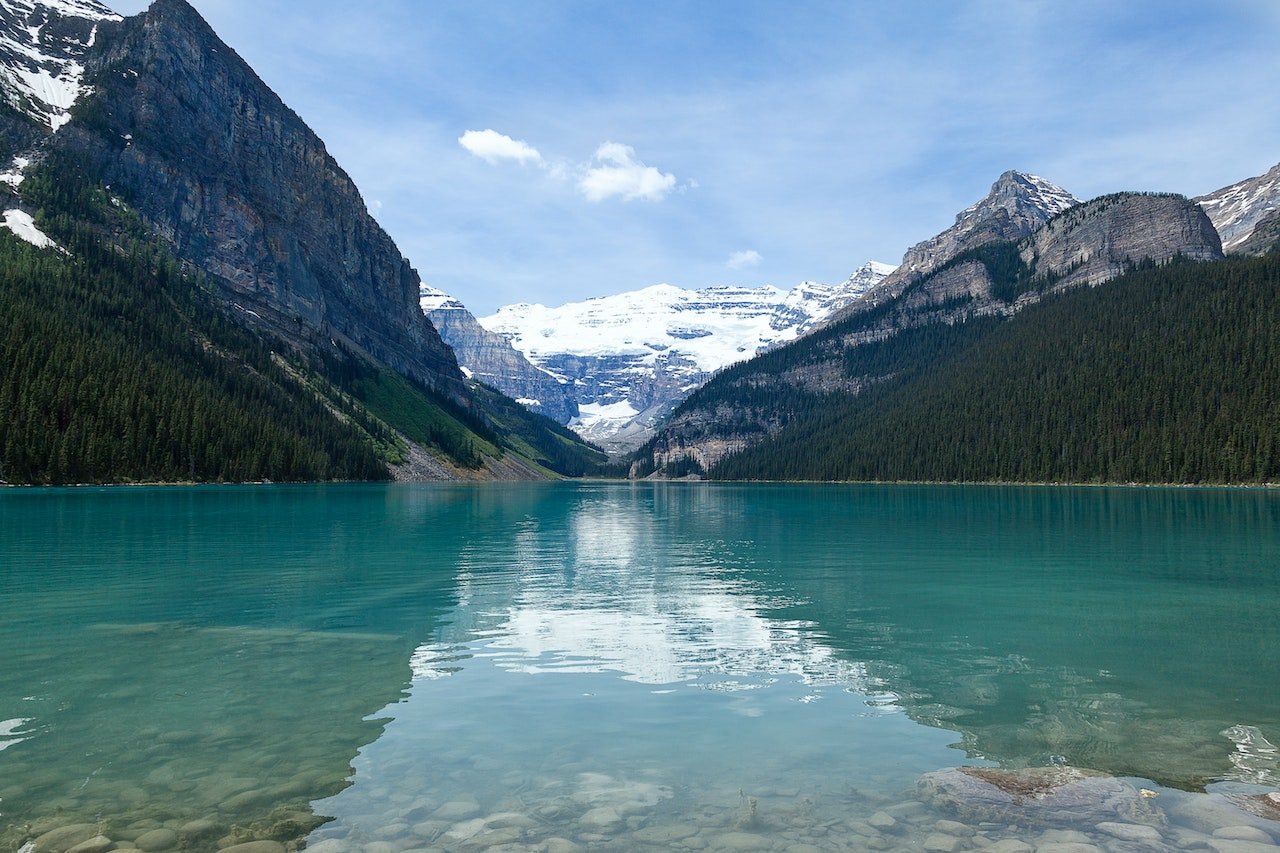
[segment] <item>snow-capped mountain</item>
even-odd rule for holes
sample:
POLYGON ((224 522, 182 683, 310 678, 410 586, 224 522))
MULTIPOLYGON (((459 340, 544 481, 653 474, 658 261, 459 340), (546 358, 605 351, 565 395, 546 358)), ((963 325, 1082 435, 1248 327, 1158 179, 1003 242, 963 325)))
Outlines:
POLYGON ((568 381, 557 378, 533 365, 524 355, 516 351, 506 339, 482 327, 462 302, 436 288, 423 284, 420 288, 420 304, 423 311, 453 350, 458 361, 467 375, 501 391, 531 410, 548 416, 562 424, 570 423, 579 413, 573 389, 568 381))
POLYGON ((1274 239, 1275 224, 1280 206, 1280 163, 1261 176, 1244 180, 1196 199, 1210 218, 1221 237, 1224 251, 1250 253, 1250 239, 1261 226, 1273 225, 1267 233, 1272 236, 1256 248, 1265 250, 1274 239))
POLYGON ((99 25, 104 21, 120 21, 122 17, 95 0, 0 0, 0 87, 9 105, 55 132, 70 120, 70 109, 83 93, 84 57, 96 42, 99 25))
POLYGON ((583 435, 611 449, 631 449, 646 441, 656 423, 717 371, 761 351, 796 339, 880 282, 894 267, 873 262, 865 265, 840 286, 806 282, 789 291, 770 286, 755 288, 721 286, 692 290, 664 284, 556 307, 527 303, 505 306, 492 316, 480 318, 480 325, 503 337, 534 364, 575 388, 580 415, 573 425, 583 435))

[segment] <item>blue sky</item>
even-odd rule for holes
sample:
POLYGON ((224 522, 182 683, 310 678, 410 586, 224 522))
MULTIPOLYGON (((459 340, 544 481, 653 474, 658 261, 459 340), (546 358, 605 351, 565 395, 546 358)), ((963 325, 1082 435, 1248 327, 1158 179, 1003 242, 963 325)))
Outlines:
MULTIPOLYGON (((867 259, 897 263, 907 247, 944 229, 1007 168, 1023 169, 1053 180, 1083 198, 1125 189, 1167 190, 1196 195, 1265 171, 1280 160, 1280 1, 978 0, 971 2, 649 2, 432 0, 193 0, 218 33, 319 133, 424 280, 461 298, 478 315, 519 300, 555 304, 664 282, 686 287, 839 282, 867 259)), ((108 2, 126 15, 146 7, 138 0, 108 2)))

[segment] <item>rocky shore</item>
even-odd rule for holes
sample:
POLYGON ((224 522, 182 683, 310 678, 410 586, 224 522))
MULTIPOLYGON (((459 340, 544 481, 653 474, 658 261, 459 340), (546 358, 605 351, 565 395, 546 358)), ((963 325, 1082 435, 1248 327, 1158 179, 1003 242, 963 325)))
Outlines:
POLYGON ((327 824, 308 809, 281 807, 249 825, 227 825, 214 818, 182 821, 155 819, 66 823, 49 817, 27 828, 18 853, 108 853, 112 851, 258 853, 427 853, 497 851, 555 853, 596 850, 757 851, 923 851, 927 853, 1156 853, 1198 849, 1214 853, 1280 853, 1280 793, 1245 785, 1206 794, 1147 788, 1142 783, 1069 766, 1018 770, 967 768, 941 770, 922 776, 915 791, 884 798, 846 787, 843 795, 782 788, 697 794, 648 778, 624 779, 600 773, 582 773, 574 781, 538 779, 507 772, 485 796, 461 793, 442 784, 417 792, 390 789, 369 791, 370 811, 327 824))

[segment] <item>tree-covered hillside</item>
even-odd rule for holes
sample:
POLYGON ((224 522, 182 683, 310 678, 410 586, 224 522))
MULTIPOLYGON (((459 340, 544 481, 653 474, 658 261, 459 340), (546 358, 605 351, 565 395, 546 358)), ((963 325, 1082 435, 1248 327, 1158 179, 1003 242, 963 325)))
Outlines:
MULTIPOLYGON (((788 423, 769 439, 721 461, 709 473, 712 478, 757 479, 1213 483, 1280 482, 1280 256, 1254 259, 1144 266, 1104 285, 1050 296, 1009 319, 991 317, 911 329, 882 342, 849 349, 843 368, 847 376, 887 376, 858 393, 794 394, 788 423)), ((816 341, 771 356, 799 363, 816 341)))
POLYGON ((604 459, 603 453, 566 437, 555 422, 535 416, 512 418, 500 395, 486 391, 467 408, 363 356, 315 357, 234 322, 201 275, 178 262, 119 201, 76 171, 75 164, 52 158, 23 182, 24 198, 41 207, 36 221, 63 247, 39 249, 0 229, 0 481, 13 484, 339 480, 386 479, 407 454, 407 439, 424 447, 447 467, 464 472, 511 453, 550 472, 582 474, 604 459))

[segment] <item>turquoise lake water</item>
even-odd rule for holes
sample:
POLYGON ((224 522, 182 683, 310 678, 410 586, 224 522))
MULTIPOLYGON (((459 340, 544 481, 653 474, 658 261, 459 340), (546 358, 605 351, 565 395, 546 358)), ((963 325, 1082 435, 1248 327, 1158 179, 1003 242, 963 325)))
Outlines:
MULTIPOLYGON (((899 487, 588 483, 490 486, 400 485, 2 491, 0 495, 0 849, 58 853, 95 834, 123 849, 203 851, 261 839, 322 851, 657 849, 811 850, 976 848, 1011 839, 1135 850, 1097 828, 1097 815, 1047 823, 946 809, 921 795, 917 780, 944 767, 1081 767, 1122 778, 1156 808, 1146 849, 1204 846, 1234 800, 1280 786, 1280 497, 1278 491, 906 486, 899 487)), ((1275 843, 1280 823, 1241 811, 1234 822, 1264 834, 1247 843, 1275 843)))

